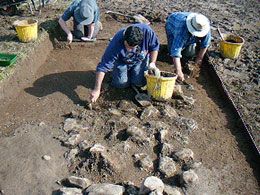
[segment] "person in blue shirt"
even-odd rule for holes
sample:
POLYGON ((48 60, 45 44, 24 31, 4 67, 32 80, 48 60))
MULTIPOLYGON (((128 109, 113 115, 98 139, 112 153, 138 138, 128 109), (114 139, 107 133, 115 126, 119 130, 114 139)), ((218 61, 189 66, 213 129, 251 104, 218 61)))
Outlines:
POLYGON ((74 27, 74 31, 73 33, 76 38, 85 41, 94 41, 96 36, 98 32, 102 27, 100 22, 99 21, 100 15, 99 8, 97 5, 96 0, 74 0, 71 4, 65 11, 59 20, 59 23, 61 27, 66 33, 68 42, 71 43, 73 39, 73 36, 71 32, 67 26, 66 23, 71 17, 73 17, 74 27))
POLYGON ((150 69, 154 71, 159 71, 155 64, 157 59, 159 48, 159 41, 157 36, 148 24, 140 23, 131 25, 125 29, 122 29, 117 32, 111 41, 106 49, 101 61, 98 65, 96 69, 96 80, 94 89, 91 92, 91 101, 94 102, 97 100, 100 94, 102 82, 106 73, 110 71, 112 72, 112 86, 119 88, 124 88, 128 87, 132 85, 140 87, 144 86, 146 82, 144 75, 144 71, 150 69))
POLYGON ((181 61, 180 58, 185 57, 189 58, 195 56, 195 47, 198 42, 200 46, 200 49, 197 55, 195 60, 195 64, 201 65, 204 56, 210 44, 211 40, 210 23, 207 17, 201 14, 196 13, 184 12, 177 12, 173 13, 167 18, 165 27, 167 36, 169 52, 177 71, 178 79, 182 81, 184 80, 184 75, 182 71, 181 61))

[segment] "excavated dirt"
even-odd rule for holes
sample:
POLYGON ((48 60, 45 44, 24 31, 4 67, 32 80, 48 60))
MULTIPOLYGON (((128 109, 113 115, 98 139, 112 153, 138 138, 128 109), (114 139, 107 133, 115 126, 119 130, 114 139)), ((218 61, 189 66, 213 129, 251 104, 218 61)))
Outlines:
MULTIPOLYGON (((0 161, 5 163, 0 168, 0 194, 49 194, 60 187, 56 182, 70 175, 82 176, 90 179, 95 183, 101 182, 122 183, 130 182, 139 187, 141 182, 146 176, 155 175, 161 177, 166 184, 181 187, 178 176, 174 177, 165 177, 158 172, 158 160, 161 150, 162 143, 158 135, 163 128, 169 132, 166 141, 172 145, 175 151, 184 148, 190 148, 194 153, 194 160, 203 164, 197 171, 199 182, 196 186, 184 190, 186 194, 259 194, 259 167, 247 140, 232 111, 223 99, 204 67, 197 79, 192 78, 187 80, 188 84, 181 84, 182 88, 189 101, 175 98, 168 102, 151 102, 159 112, 150 119, 142 118, 143 109, 134 100, 135 93, 132 89, 116 90, 109 86, 109 75, 103 86, 102 94, 98 102, 92 106, 92 110, 86 107, 89 93, 94 84, 95 75, 94 70, 102 55, 108 43, 108 39, 121 27, 127 25, 116 21, 110 17, 103 17, 104 29, 100 36, 100 40, 95 43, 73 43, 70 50, 64 42, 53 42, 56 49, 52 51, 45 62, 36 73, 32 72, 21 85, 16 85, 14 77, 9 80, 16 86, 21 86, 19 91, 8 86, 6 99, 0 106, 0 130, 0 161), (79 145, 72 147, 66 147, 62 144, 68 135, 63 131, 64 121, 68 118, 73 118, 85 127, 80 131, 81 139, 86 141, 88 148, 96 144, 102 144, 106 148, 108 163, 100 156, 95 156, 81 149, 79 145), (150 142, 133 140, 126 132, 129 124, 142 128, 150 142), (152 159, 154 168, 149 170, 141 169, 134 156, 143 153, 152 159), (165 115, 164 111, 167 106, 174 108, 179 116, 177 119, 165 115), (190 129, 183 125, 183 121, 196 122, 195 127, 190 129), (78 148, 79 152, 72 159, 68 158, 72 148, 78 148), (49 161, 42 158, 45 154, 51 157, 49 161)), ((231 15, 234 16, 239 8, 245 6, 254 13, 258 8, 253 9, 251 4, 244 5, 240 2, 219 3, 212 1, 210 5, 197 2, 151 2, 148 7, 143 1, 130 2, 112 1, 100 1, 101 7, 121 11, 125 13, 137 12, 143 14, 154 21, 162 21, 166 12, 187 9, 194 11, 200 11, 210 17, 214 22, 230 15, 226 13, 224 17, 220 13, 223 7, 232 7, 231 15), (147 11, 143 12, 145 4, 147 11), (129 6, 126 12, 124 6, 129 6), (158 12, 150 11, 155 8, 158 12)), ((162 70, 172 71, 165 49, 166 40, 163 23, 159 23, 152 26, 159 35, 162 45, 158 65, 162 70)), ((223 62, 218 53, 211 52, 215 61, 223 62)), ((241 62, 247 54, 247 49, 242 58, 234 62, 241 62)), ((178 167, 178 175, 183 168, 180 163, 178 167)), ((1 17, 1 21, 11 20, 6 17, 1 17)), ((259 95, 247 96, 251 100, 259 95)), ((21 69, 22 76, 28 69, 21 69)), ((227 31, 228 22, 224 22, 224 26, 227 31)), ((255 44, 249 47, 255 52, 255 44)), ((246 62, 253 63, 256 57, 246 62)), ((259 124, 252 119, 251 124, 259 124)), ((231 16, 227 20, 234 20, 231 16)), ((216 41, 212 43, 216 48, 216 41)), ((233 85, 228 85, 231 90, 233 85)), ((43 13, 43 17, 49 14, 43 13)), ((4 39, 2 35, 0 41, 4 39)), ((234 69, 239 71, 243 69, 234 69)))

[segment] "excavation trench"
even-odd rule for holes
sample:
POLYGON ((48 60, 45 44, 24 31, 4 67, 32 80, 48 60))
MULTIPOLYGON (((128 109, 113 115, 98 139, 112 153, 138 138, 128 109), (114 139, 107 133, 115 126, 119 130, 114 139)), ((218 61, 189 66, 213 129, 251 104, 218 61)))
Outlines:
MULTIPOLYGON (((105 31, 101 33, 104 39, 93 43, 73 43, 70 48, 54 49, 48 37, 40 44, 37 50, 27 59, 17 67, 17 71, 6 81, 2 85, 2 93, 0 109, 1 119, 0 117, 1 136, 0 143, 10 140, 12 146, 21 143, 11 142, 13 137, 20 136, 22 128, 29 132, 35 131, 35 128, 46 125, 45 130, 55 137, 62 134, 62 124, 67 116, 73 111, 84 112, 84 106, 88 100, 88 95, 94 84, 95 74, 94 70, 102 55, 108 43, 106 39, 112 36, 123 24, 113 21, 104 23, 105 31)), ((198 129, 190 132, 180 132, 179 136, 173 136, 170 142, 176 149, 189 148, 193 150, 196 160, 202 162, 204 169, 201 180, 205 184, 202 188, 207 188, 208 192, 212 192, 232 194, 258 194, 259 169, 257 165, 259 157, 252 146, 252 142, 248 137, 243 125, 239 122, 239 117, 234 111, 232 106, 222 95, 207 68, 203 68, 198 78, 187 80, 195 89, 191 90, 183 85, 184 94, 195 99, 194 105, 183 105, 174 100, 167 103, 153 103, 154 107, 163 108, 166 104, 174 107, 180 116, 193 119, 198 123, 198 129), (184 143, 182 137, 187 137, 189 141, 184 143)), ((87 177, 95 182, 108 182, 119 183, 125 181, 130 181, 139 186, 143 178, 152 174, 144 170, 140 171, 132 162, 132 155, 136 153, 145 153, 155 160, 158 152, 131 142, 131 149, 125 154, 120 150, 121 144, 128 140, 128 136, 121 139, 112 136, 114 128, 125 135, 125 128, 115 125, 118 120, 106 112, 111 108, 117 108, 123 99, 133 103, 133 108, 137 110, 136 119, 140 115, 141 109, 134 102, 134 93, 131 89, 117 90, 109 87, 109 77, 104 84, 104 89, 99 101, 95 106, 93 114, 89 119, 94 126, 90 126, 91 133, 83 135, 91 143, 100 143, 110 148, 118 158, 119 164, 117 174, 105 174, 97 170, 91 171, 82 168, 83 164, 79 162, 74 164, 76 168, 69 167, 70 174, 79 175, 87 177)), ((162 24, 155 24, 154 28, 162 42, 166 42, 162 24)), ((0 180, 0 187, 8 192, 11 182, 17 183, 13 177, 8 177, 9 181, 0 180)), ((159 67, 167 71, 172 70, 166 60, 160 58, 158 63, 159 67)), ((168 124, 172 124, 172 119, 159 116, 152 119, 155 123, 161 121, 168 124)), ((0 162, 5 161, 9 149, 1 146, 0 162)), ((11 169, 17 169, 18 163, 22 157, 18 155, 11 162, 11 169)), ((62 156, 62 152, 56 146, 61 144, 57 141, 53 153, 62 156)), ((54 146, 48 144, 50 140, 46 139, 40 147, 49 148, 54 146)), ((5 175, 13 171, 0 169, 0 178, 5 175)), ((145 122, 147 130, 153 125, 150 121, 145 122)), ((45 190, 53 190, 56 186, 50 184, 45 190)), ((170 178, 163 178, 166 183, 171 183, 170 178)), ((22 189, 26 188, 26 184, 19 182, 22 189)), ((56 179, 65 175, 56 173, 56 179)), ((55 184, 54 176, 49 182, 55 184)), ((28 183, 34 177, 27 177, 28 183)), ((35 167, 35 172, 43 167, 35 167)), ((59 166, 53 166, 53 169, 59 169, 59 166)), ((42 180, 38 177, 38 181, 41 185, 42 180)), ((144 121, 139 121, 140 126, 144 121)), ((64 169, 67 165, 61 165, 64 169)))

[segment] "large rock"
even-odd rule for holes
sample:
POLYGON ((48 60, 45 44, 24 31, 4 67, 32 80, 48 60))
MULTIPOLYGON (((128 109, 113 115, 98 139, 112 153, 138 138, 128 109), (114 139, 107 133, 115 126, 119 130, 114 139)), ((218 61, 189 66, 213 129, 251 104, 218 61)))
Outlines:
POLYGON ((199 179, 197 174, 192 170, 187 170, 189 171, 184 171, 181 176, 181 182, 185 187, 192 186, 197 183, 198 179, 199 179))
POLYGON ((145 108, 141 114, 140 119, 143 120, 148 119, 159 116, 160 114, 159 110, 157 109, 153 106, 148 106, 150 107, 145 108))
POLYGON ((183 130, 188 132, 189 133, 193 132, 194 130, 198 129, 198 125, 196 121, 195 120, 191 118, 180 117, 176 119, 176 121, 177 125, 183 129, 183 130))
POLYGON ((175 152, 174 156, 180 161, 188 162, 189 161, 194 159, 194 154, 192 150, 187 148, 185 148, 180 150, 176 152, 175 152))
POLYGON ((146 170, 147 171, 153 171, 153 160, 147 155, 143 153, 139 154, 135 154, 134 157, 136 159, 134 159, 138 164, 141 168, 142 169, 146 170))
POLYGON ((92 184, 92 181, 86 178, 82 178, 74 176, 71 176, 67 178, 66 181, 70 186, 84 189, 88 187, 92 184))
POLYGON ((175 175, 176 171, 176 165, 174 161, 172 161, 174 160, 168 157, 161 157, 159 163, 159 171, 163 174, 168 177, 173 176, 175 175))
POLYGON ((168 133, 168 130, 164 129, 163 129, 161 131, 160 129, 159 135, 159 139, 161 140, 158 140, 162 143, 166 141, 168 133))
POLYGON ((158 194, 162 194, 164 190, 164 184, 161 179, 158 179, 160 178, 154 176, 150 176, 150 177, 145 178, 141 185, 139 192, 140 195, 144 195, 148 194, 152 192, 157 192, 158 194))
POLYGON ((63 129, 65 132, 69 132, 75 129, 76 127, 77 129, 77 123, 76 119, 72 118, 67 118, 64 123, 64 125, 63 129))
POLYGON ((163 143, 161 149, 161 155, 164 156, 171 156, 172 152, 173 154, 174 149, 172 145, 167 143, 163 143))
POLYGON ((165 185, 164 192, 166 195, 182 195, 180 191, 179 190, 179 189, 173 187, 168 185, 165 185))
POLYGON ((130 117, 125 116, 121 117, 119 121, 120 123, 130 127, 130 126, 135 125, 136 125, 140 122, 138 118, 134 117, 130 117))
POLYGON ((77 134, 71 134, 69 138, 64 142, 64 145, 68 147, 74 147, 79 143, 81 138, 80 134, 76 133, 77 134))
POLYGON ((110 108, 109 111, 112 115, 117 116, 121 116, 122 114, 120 111, 120 110, 114 108, 110 108))
POLYGON ((183 94, 182 88, 181 85, 175 84, 173 94, 174 98, 176 96, 182 96, 183 94))
POLYGON ((58 190, 59 194, 64 195, 82 195, 82 190, 77 188, 68 188, 64 187, 62 188, 61 188, 58 190))
POLYGON ((94 184, 87 188, 84 193, 88 194, 89 195, 123 195, 125 188, 123 186, 117 185, 107 183, 103 183, 101 184, 94 184))
POLYGON ((163 115, 170 118, 174 118, 178 117, 178 115, 174 108, 169 105, 166 105, 163 110, 162 113, 163 115))
POLYGON ((90 155, 88 159, 89 166, 90 168, 100 169, 110 172, 116 172, 120 169, 119 164, 117 160, 117 158, 115 158, 115 155, 111 155, 111 154, 107 152, 106 148, 100 144, 95 144, 94 146, 90 148, 89 153, 90 151, 90 155))
POLYGON ((89 151, 92 153, 101 153, 105 152, 106 148, 102 145, 100 144, 96 144, 92 147, 91 147, 89 151))
POLYGON ((133 140, 136 141, 147 141, 148 139, 145 134, 145 133, 142 129, 135 126, 131 126, 129 127, 128 127, 126 131, 129 136, 133 137, 133 140))

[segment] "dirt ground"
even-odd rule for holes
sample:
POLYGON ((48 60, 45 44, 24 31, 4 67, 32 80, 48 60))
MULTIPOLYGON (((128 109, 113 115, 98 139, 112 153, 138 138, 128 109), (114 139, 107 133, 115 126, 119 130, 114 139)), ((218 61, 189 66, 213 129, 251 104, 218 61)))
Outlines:
MULTIPOLYGON (((134 100, 135 93, 131 89, 117 90, 109 87, 107 78, 102 95, 98 103, 93 105, 94 109, 90 110, 85 108, 89 92, 94 85, 95 69, 108 43, 108 39, 121 27, 128 25, 103 16, 104 29, 101 33, 100 40, 95 43, 72 43, 72 49, 64 48, 51 51, 45 62, 23 85, 19 91, 13 91, 9 89, 14 95, 5 100, 0 106, 1 113, 0 124, 0 161, 4 163, 0 168, 0 194, 49 194, 60 187, 56 181, 71 175, 86 177, 97 183, 101 182, 122 183, 127 181, 139 186, 144 177, 151 175, 156 175, 162 178, 164 183, 180 187, 178 179, 163 177, 155 167, 152 171, 142 170, 134 164, 133 155, 143 153, 151 157, 157 168, 160 142, 157 137, 158 131, 162 127, 170 131, 166 141, 173 146, 175 151, 184 148, 190 148, 194 153, 196 162, 201 162, 202 166, 197 171, 200 181, 196 186, 183 190, 187 194, 259 194, 259 167, 254 160, 254 155, 251 150, 231 109, 222 98, 210 77, 204 68, 198 79, 190 79, 186 80, 195 88, 191 89, 185 85, 181 85, 185 95, 196 100, 193 106, 174 99, 167 103, 153 102, 153 106, 161 112, 151 120, 147 119, 140 120, 140 114, 144 111, 134 100), (88 146, 98 143, 108 148, 108 154, 110 158, 115 159, 112 169, 106 169, 106 166, 89 169, 87 156, 78 154, 69 162, 65 154, 71 151, 71 148, 61 146, 62 139, 67 136, 63 130, 64 119, 71 117, 76 118, 78 122, 86 126, 85 130, 81 132, 82 140, 86 140, 88 146), (134 118, 135 124, 143 128, 152 142, 139 144, 125 135, 126 126, 124 117, 134 118), (167 105, 175 109, 180 117, 193 119, 197 122, 198 128, 188 130, 179 125, 179 121, 163 115, 163 111, 167 105), (111 112, 111 108, 120 111, 121 115, 115 115, 111 112), (49 155, 52 160, 46 161, 41 158, 45 155, 49 155), (128 109, 123 108, 123 99, 127 101, 128 109), (129 149, 125 151, 126 145, 129 149)), ((206 5, 199 2, 179 3, 174 4, 167 1, 165 5, 172 5, 162 12, 165 13, 174 7, 174 11, 183 7, 198 11, 204 9, 206 5)), ((102 6, 110 9, 119 7, 119 11, 124 10, 125 3, 120 1, 100 1, 102 6)), ((162 23, 154 23, 153 27, 159 36, 162 44, 166 45, 166 39, 162 23)), ((160 57, 158 64, 161 69, 171 71, 172 68, 164 57, 160 57)), ((131 1, 129 12, 133 12, 137 6, 131 1)), ((215 3, 214 10, 220 11, 221 2, 215 3)), ((151 17, 161 21, 162 14, 151 17)), ((155 8, 162 6, 159 2, 154 4, 155 8)), ((39 45, 48 44, 48 38, 39 45)), ((166 56, 164 49, 161 54, 166 56)), ((210 7, 207 13, 214 8, 210 7)), ((152 13, 147 11, 147 15, 152 13)))

